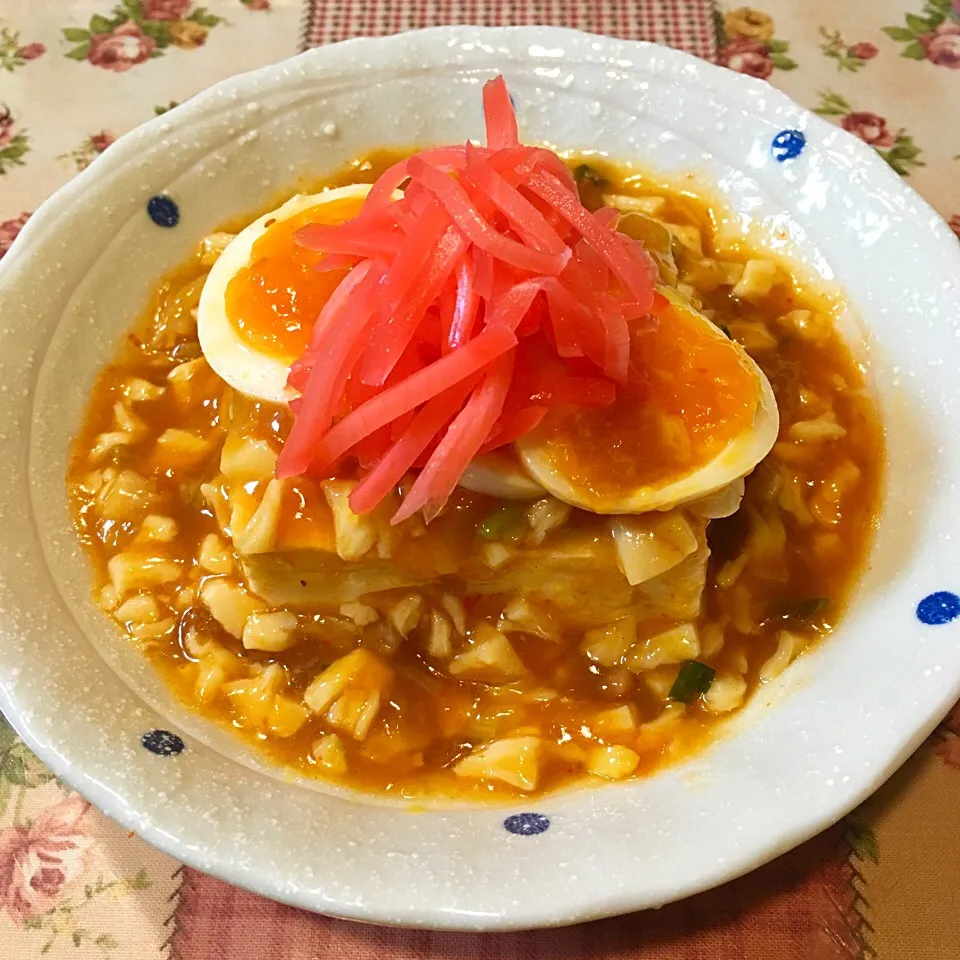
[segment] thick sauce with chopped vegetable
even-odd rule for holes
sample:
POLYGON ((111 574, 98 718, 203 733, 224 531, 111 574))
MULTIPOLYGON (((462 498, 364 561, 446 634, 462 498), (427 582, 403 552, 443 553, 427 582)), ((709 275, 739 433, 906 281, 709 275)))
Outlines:
MULTIPOLYGON (((712 735, 714 727, 835 623, 866 557, 879 496, 883 457, 881 428, 858 366, 833 328, 831 301, 798 287, 785 267, 748 248, 719 249, 714 240, 719 209, 690 194, 664 189, 623 168, 591 162, 576 168, 584 202, 640 211, 653 248, 673 284, 754 358, 773 385, 781 417, 779 441, 748 479, 743 503, 733 516, 708 522, 691 507, 637 517, 645 535, 684 559, 631 588, 607 519, 552 500, 504 501, 460 489, 429 526, 415 516, 391 528, 395 494, 362 523, 344 527, 340 511, 349 474, 275 481, 276 452, 290 428, 289 413, 230 392, 202 360, 191 313, 215 254, 209 247, 161 282, 159 292, 95 387, 67 480, 78 530, 95 566, 98 602, 144 650, 182 699, 288 766, 354 786, 406 797, 490 797, 547 791, 586 777, 617 779, 641 775, 685 755, 712 735), (266 540, 261 527, 271 510, 274 523, 266 540)), ((637 384, 685 424, 693 446, 685 455, 702 457, 734 432, 743 407, 739 368, 659 326, 648 347, 663 358, 664 382, 637 384)), ((308 298, 295 282, 316 255, 292 245, 293 225, 283 246, 260 251, 253 302, 232 301, 246 338, 288 356, 301 351, 311 320, 342 274, 312 274, 308 298)), ((654 472, 676 452, 663 417, 636 420, 620 398, 610 409, 577 411, 545 422, 569 458, 604 465, 611 488, 654 472), (616 423, 617 444, 601 443, 599 426, 616 423)), ((370 181, 396 157, 375 154, 331 178, 323 186, 370 181)), ((251 284, 237 285, 234 296, 250 297, 251 284)))

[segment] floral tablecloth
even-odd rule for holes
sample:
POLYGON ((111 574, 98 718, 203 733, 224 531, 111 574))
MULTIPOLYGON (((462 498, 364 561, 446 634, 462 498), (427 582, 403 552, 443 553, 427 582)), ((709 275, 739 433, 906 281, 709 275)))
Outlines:
MULTIPOLYGON (((960 706, 877 796, 836 827, 738 882, 660 910, 558 931, 480 936, 389 930, 327 919, 271 903, 185 868, 109 820, 59 783, 0 718, 0 957, 144 960, 270 960, 422 958, 728 960, 959 960, 960 950, 960 706)), ((378 34, 442 22, 551 23, 664 42, 769 81, 863 139, 930 201, 960 234, 960 0, 763 1, 760 9, 694 0, 211 0, 204 6, 185 0, 0 0, 0 257, 34 209, 49 193, 109 147, 118 135, 227 75, 275 61, 309 46, 359 34, 378 34)))

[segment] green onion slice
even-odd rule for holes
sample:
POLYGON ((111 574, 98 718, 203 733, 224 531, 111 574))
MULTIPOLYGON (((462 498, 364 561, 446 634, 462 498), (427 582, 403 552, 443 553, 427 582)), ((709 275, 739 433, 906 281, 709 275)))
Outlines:
POLYGON ((810 597, 784 603, 782 615, 785 619, 810 620, 823 611, 829 604, 829 598, 823 597, 810 597))
POLYGON ((580 164, 574 170, 574 175, 575 179, 578 183, 583 180, 587 180, 599 185, 603 185, 607 182, 605 178, 590 166, 586 164, 580 164))
POLYGON ((498 508, 488 515, 477 527, 477 535, 483 540, 500 540, 505 538, 512 530, 518 526, 525 516, 526 511, 524 506, 516 504, 508 504, 498 508))
POLYGON ((715 669, 706 664, 695 660, 684 661, 668 695, 672 700, 686 703, 707 692, 715 676, 715 669))

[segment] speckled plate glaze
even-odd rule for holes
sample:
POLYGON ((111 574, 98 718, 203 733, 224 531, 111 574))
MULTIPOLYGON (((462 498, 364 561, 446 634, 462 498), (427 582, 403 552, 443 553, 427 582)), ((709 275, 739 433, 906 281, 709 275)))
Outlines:
POLYGON ((0 268, 0 380, 4 404, 0 436, 0 707, 48 765, 113 817, 181 860, 259 893, 309 909, 384 923, 477 929, 518 928, 567 923, 665 903, 743 873, 824 828, 872 791, 913 749, 960 694, 960 510, 955 502, 960 481, 960 248, 939 218, 860 141, 808 113, 770 86, 667 49, 546 28, 486 29, 461 26, 333 45, 223 83, 126 136, 35 213, 0 268), (481 134, 480 83, 500 70, 508 77, 526 139, 638 161, 653 171, 713 185, 747 230, 824 282, 840 284, 855 307, 844 320, 883 405, 890 453, 885 505, 868 573, 840 630, 756 698, 709 750, 648 780, 557 795, 512 807, 408 809, 335 791, 279 773, 174 702, 143 659, 90 604, 89 571, 70 528, 63 484, 68 452, 92 380, 161 273, 184 259, 202 235, 226 219, 257 207, 302 176, 318 176, 371 147, 454 141, 481 134))

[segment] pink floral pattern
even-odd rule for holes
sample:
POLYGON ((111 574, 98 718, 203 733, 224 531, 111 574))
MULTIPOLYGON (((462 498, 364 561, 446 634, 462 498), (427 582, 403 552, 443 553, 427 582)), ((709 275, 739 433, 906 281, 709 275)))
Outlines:
POLYGON ((123 4, 114 10, 111 16, 96 14, 90 18, 89 27, 67 27, 62 30, 65 39, 77 45, 66 53, 67 57, 118 73, 123 73, 148 60, 162 56, 169 46, 191 51, 204 45, 210 29, 222 23, 222 18, 208 12, 204 6, 194 6, 193 0, 124 0, 123 4))
POLYGON ((31 214, 28 212, 23 212, 17 217, 11 218, 0 222, 0 259, 9 250, 24 225, 25 225, 31 214))
POLYGON ((59 155, 58 159, 67 159, 72 161, 78 171, 86 169, 94 159, 112 145, 116 138, 110 131, 102 130, 85 139, 81 144, 65 154, 59 155))
POLYGON ((156 41, 145 35, 139 25, 130 20, 116 27, 107 34, 96 35, 91 38, 87 58, 92 65, 120 73, 126 71, 149 58, 156 48, 156 41))
POLYGON ((12 139, 14 134, 15 121, 8 108, 4 107, 0 112, 0 149, 8 146, 12 139))
POLYGON ((879 50, 875 44, 868 42, 860 42, 854 44, 847 48, 848 54, 856 59, 864 62, 873 59, 878 54, 879 50))
POLYGON ((14 920, 30 919, 43 912, 82 871, 84 854, 93 840, 83 832, 81 821, 90 805, 77 795, 73 795, 44 810, 30 827, 18 825, 0 832, 0 904, 14 920))
POLYGON ((953 69, 960 69, 960 23, 945 22, 938 25, 933 32, 921 35, 918 39, 923 46, 928 60, 936 65, 943 66, 953 69))
POLYGON ((38 59, 46 52, 46 47, 43 43, 36 41, 22 43, 20 33, 4 26, 0 31, 0 69, 11 72, 31 61, 38 59))
POLYGON ((957 236, 960 240, 960 214, 953 214, 947 222, 951 229, 957 236))
POLYGON ((114 135, 104 130, 99 133, 92 135, 89 140, 91 147, 99 154, 105 151, 115 140, 114 135))
POLYGON ((906 13, 904 26, 884 26, 883 30, 890 38, 903 44, 900 55, 908 59, 925 60, 937 66, 960 70, 960 5, 954 0, 927 0, 920 14, 906 13))
POLYGON ((7 173, 12 166, 22 166, 25 162, 25 157, 29 150, 29 139, 25 130, 17 130, 17 123, 9 107, 0 104, 0 175, 7 173))
POLYGON ((718 53, 718 62, 732 70, 762 79, 766 79, 773 72, 774 66, 765 45, 741 38, 737 38, 724 45, 718 53))
POLYGON ((892 147, 895 143, 895 136, 888 128, 886 119, 874 113, 865 111, 855 111, 844 116, 841 121, 841 126, 846 130, 856 135, 869 145, 882 148, 892 147))
POLYGON ((878 154, 901 176, 909 176, 914 170, 926 164, 921 158, 922 151, 914 142, 912 137, 902 128, 895 132, 891 131, 886 118, 873 112, 857 110, 842 96, 831 90, 822 90, 818 104, 813 107, 815 113, 837 120, 844 129, 852 133, 877 150, 878 154))
MULTIPOLYGON (((101 956, 124 945, 119 938, 101 928, 92 913, 99 898, 112 891, 115 900, 118 894, 148 889, 154 883, 143 868, 130 875, 119 874, 112 863, 107 879, 95 868, 102 862, 88 818, 95 822, 98 816, 87 801, 58 784, 48 770, 29 751, 0 714, 0 821, 9 824, 0 831, 0 924, 7 932, 12 921, 34 945, 28 956, 45 956, 61 943, 78 949, 88 942, 101 956)), ((25 214, 12 224, 14 234, 29 215, 25 214)), ((7 957, 6 940, 0 954, 7 957)), ((54 954, 61 958, 65 955, 58 949, 54 954)), ((8 224, 0 224, 1 235, 8 224)))
POLYGON ((862 41, 849 45, 845 41, 840 31, 821 26, 819 32, 823 42, 820 45, 821 52, 827 57, 836 61, 838 73, 845 71, 853 73, 857 72, 878 55, 880 49, 874 44, 867 41, 862 41))
POLYGON ((142 8, 144 17, 149 20, 163 20, 174 21, 182 19, 189 10, 192 4, 192 0, 143 0, 142 8))
POLYGON ((732 70, 762 79, 767 79, 775 69, 786 70, 796 69, 797 63, 788 56, 789 44, 774 37, 775 23, 768 14, 750 7, 740 7, 716 17, 718 52, 716 61, 732 70))

